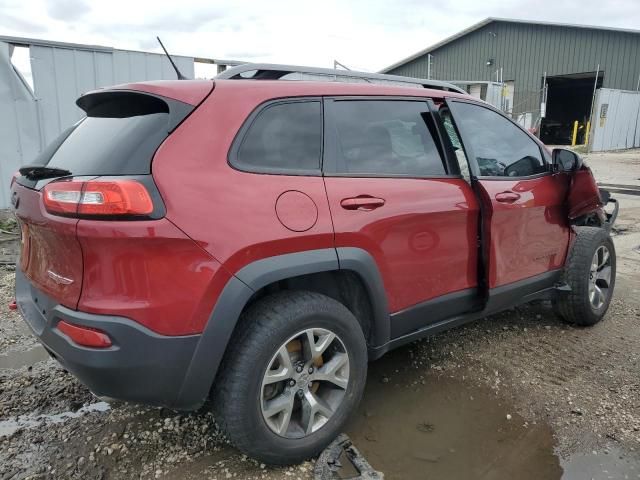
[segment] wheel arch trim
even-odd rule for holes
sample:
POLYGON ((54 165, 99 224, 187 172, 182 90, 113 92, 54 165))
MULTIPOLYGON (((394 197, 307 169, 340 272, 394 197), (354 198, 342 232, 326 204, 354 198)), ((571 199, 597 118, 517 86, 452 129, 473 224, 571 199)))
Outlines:
POLYGON ((373 315, 371 328, 374 333, 374 346, 386 344, 390 339, 390 320, 385 290, 379 270, 372 256, 361 248, 344 247, 322 249, 278 255, 253 262, 240 269, 227 283, 218 298, 192 357, 176 401, 176 408, 187 410, 197 409, 206 401, 227 347, 242 311, 256 291, 274 282, 301 275, 337 270, 350 270, 355 272, 361 279, 368 293, 373 315))

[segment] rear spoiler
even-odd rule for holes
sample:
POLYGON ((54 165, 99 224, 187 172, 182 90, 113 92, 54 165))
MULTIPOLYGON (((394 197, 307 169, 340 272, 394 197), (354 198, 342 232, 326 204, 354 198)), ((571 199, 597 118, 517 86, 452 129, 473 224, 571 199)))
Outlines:
POLYGON ((115 90, 101 90, 90 92, 78 98, 76 104, 90 117, 118 117, 123 118, 152 113, 169 113, 168 132, 172 132, 196 107, 181 101, 137 90, 115 90))

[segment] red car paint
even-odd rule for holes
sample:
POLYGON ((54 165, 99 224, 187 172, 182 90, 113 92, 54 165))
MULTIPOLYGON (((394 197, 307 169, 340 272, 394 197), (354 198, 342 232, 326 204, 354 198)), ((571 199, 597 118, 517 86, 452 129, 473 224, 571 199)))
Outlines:
POLYGON ((421 302, 444 294, 477 286, 477 259, 478 203, 469 185, 463 180, 353 178, 326 177, 325 181, 336 233, 335 241, 337 247, 356 246, 371 252, 381 272, 388 298, 389 306, 392 312, 398 311, 421 302), (367 212, 343 209, 340 204, 342 199, 358 195, 370 195, 384 199, 384 207, 367 212))
POLYGON ((568 175, 556 174, 525 180, 513 180, 505 179, 495 180, 483 179, 479 181, 488 209, 484 227, 488 235, 489 263, 489 288, 504 285, 552 270, 561 268, 564 264, 569 238, 569 224, 567 219, 565 202, 568 188, 568 175))
POLYGON ((41 192, 29 189, 15 183, 13 190, 18 192, 20 200, 16 213, 22 224, 22 246, 19 266, 29 280, 48 295, 54 298, 64 306, 76 309, 82 288, 83 272, 82 251, 76 233, 77 219, 50 215, 44 208, 41 192))
POLYGON ((591 212, 603 206, 595 179, 589 167, 583 165, 579 170, 573 173, 571 180, 571 186, 568 199, 569 213, 568 215, 571 220, 591 212))
POLYGON ((201 332, 208 318, 217 297, 229 278, 229 274, 221 268, 219 263, 204 251, 166 218, 152 221, 119 221, 79 220, 77 228, 77 235, 81 245, 85 268, 82 293, 78 306, 79 310, 90 313, 115 315, 133 319, 152 330, 165 335, 182 335, 201 332))
MULTIPOLYGON (((21 200, 16 213, 27 230, 21 268, 35 285, 65 306, 85 312, 127 317, 163 335, 185 335, 202 331, 222 289, 233 275, 250 262, 281 254, 345 246, 362 247, 373 256, 382 275, 390 313, 442 295, 477 286, 479 204, 470 186, 462 179, 325 178, 320 176, 264 175, 234 170, 226 160, 233 140, 250 113, 263 102, 282 97, 349 95, 443 97, 445 92, 404 87, 337 83, 222 81, 214 82, 151 82, 123 85, 116 88, 152 93, 198 106, 157 149, 153 161, 152 175, 167 212, 161 220, 113 221, 65 218, 48 214, 44 209, 40 192, 14 184, 21 200), (384 201, 384 208, 352 208, 353 199, 365 195, 384 201)), ((524 181, 481 181, 488 212, 485 228, 489 235, 489 287, 495 287, 563 266, 569 239, 569 221, 566 213, 567 175, 555 174, 524 181), (519 195, 512 203, 496 202, 495 196, 506 191, 519 195)), ((462 95, 446 92, 451 98, 462 95)), ((591 193, 575 193, 580 198, 591 193)))

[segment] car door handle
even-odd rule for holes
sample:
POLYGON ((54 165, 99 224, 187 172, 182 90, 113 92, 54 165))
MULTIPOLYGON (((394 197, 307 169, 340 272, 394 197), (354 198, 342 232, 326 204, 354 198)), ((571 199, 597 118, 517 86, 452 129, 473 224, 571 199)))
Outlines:
POLYGON ((347 210, 353 210, 370 211, 383 206, 385 204, 385 200, 380 198, 373 197, 368 195, 362 195, 355 197, 342 199, 340 203, 342 207, 347 210))
POLYGON ((495 196, 496 201, 503 203, 512 203, 520 199, 520 195, 517 193, 510 191, 504 191, 506 192, 497 193, 495 196))

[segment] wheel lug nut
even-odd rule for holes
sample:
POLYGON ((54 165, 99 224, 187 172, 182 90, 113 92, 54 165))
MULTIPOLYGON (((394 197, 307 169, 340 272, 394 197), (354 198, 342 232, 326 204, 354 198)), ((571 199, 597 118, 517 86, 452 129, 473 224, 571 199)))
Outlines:
POLYGON ((291 387, 295 386, 296 383, 295 380, 294 381, 293 379, 289 381, 289 386, 291 387))
POLYGON ((304 393, 302 389, 299 389, 297 393, 297 394, 299 397, 303 397, 304 393))
POLYGON ((296 372, 301 373, 303 369, 303 367, 299 365, 296 368, 296 372))
POLYGON ((314 370, 313 367, 309 367, 308 372, 310 374, 312 374, 314 370))

